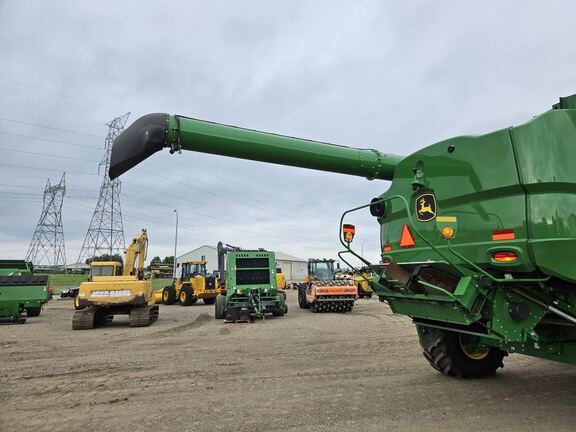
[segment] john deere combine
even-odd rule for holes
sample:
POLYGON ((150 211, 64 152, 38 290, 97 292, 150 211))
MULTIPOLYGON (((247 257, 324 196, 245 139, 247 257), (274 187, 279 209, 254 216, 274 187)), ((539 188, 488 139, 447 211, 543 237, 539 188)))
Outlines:
POLYGON ((49 298, 48 281, 48 276, 38 276, 33 274, 33 270, 32 263, 21 260, 0 260, 0 322, 3 321, 22 323, 26 321, 21 315, 25 310, 28 317, 34 317, 40 315, 43 304, 47 302, 49 298))
POLYGON ((470 377, 493 374, 501 365, 505 355, 513 352, 576 364, 576 267, 572 261, 576 256, 576 172, 574 168, 576 137, 576 99, 576 95, 564 98, 549 111, 518 127, 508 128, 480 136, 463 136, 436 143, 404 158, 372 150, 358 149, 263 133, 166 114, 150 114, 139 119, 115 140, 109 174, 113 179, 162 148, 168 147, 172 153, 183 149, 392 181, 390 189, 370 202, 346 212, 342 219, 343 226, 353 211, 370 211, 380 225, 381 263, 371 264, 353 250, 347 232, 341 240, 344 247, 342 257, 352 254, 375 272, 371 287, 382 301, 387 301, 394 312, 411 317, 416 325, 425 356, 434 368, 448 375, 470 377))
POLYGON ((275 253, 263 250, 243 250, 237 247, 226 245, 218 242, 218 258, 220 282, 221 289, 215 303, 215 319, 223 319, 227 322, 250 322, 257 318, 264 318, 267 313, 276 316, 283 316, 287 311, 286 298, 284 292, 277 287, 276 266, 275 253))

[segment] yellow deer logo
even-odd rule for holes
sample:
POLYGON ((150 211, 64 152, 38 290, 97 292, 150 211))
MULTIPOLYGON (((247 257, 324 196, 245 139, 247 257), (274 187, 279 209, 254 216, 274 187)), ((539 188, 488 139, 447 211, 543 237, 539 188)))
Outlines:
POLYGON ((430 221, 436 217, 436 203, 434 195, 430 194, 426 194, 421 196, 417 199, 417 204, 416 208, 417 212, 416 216, 418 221, 430 221))

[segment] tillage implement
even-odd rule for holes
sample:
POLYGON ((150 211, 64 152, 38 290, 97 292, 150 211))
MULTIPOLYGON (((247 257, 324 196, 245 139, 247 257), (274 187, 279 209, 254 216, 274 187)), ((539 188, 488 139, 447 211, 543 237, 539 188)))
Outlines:
POLYGON ((510 127, 479 136, 461 136, 433 144, 405 157, 388 155, 376 150, 338 146, 211 123, 176 115, 150 114, 137 120, 116 139, 111 156, 110 175, 113 179, 166 146, 172 153, 188 150, 392 181, 391 185, 380 195, 346 212, 341 219, 342 258, 347 260, 352 254, 373 272, 371 287, 380 300, 388 302, 393 312, 411 317, 415 324, 426 358, 435 369, 450 376, 473 377, 495 374, 507 353, 517 353, 576 364, 576 225, 576 175, 574 153, 576 138, 576 99, 576 95, 563 98, 548 111, 519 126, 510 127), (349 235, 355 212, 369 210, 380 227, 380 263, 371 263, 355 251, 349 235))

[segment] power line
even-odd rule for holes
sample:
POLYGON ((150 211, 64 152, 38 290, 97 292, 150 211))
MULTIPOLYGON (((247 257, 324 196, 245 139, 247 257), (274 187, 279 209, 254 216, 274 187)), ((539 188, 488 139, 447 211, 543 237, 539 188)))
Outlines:
POLYGON ((22 138, 45 141, 50 142, 74 146, 97 149, 100 151, 101 147, 82 144, 76 143, 72 143, 53 139, 33 136, 27 135, 17 134, 9 132, 4 131, 0 131, 0 134, 8 135, 17 137, 22 138))
POLYGON ((90 159, 81 158, 77 158, 70 156, 59 155, 28 151, 5 148, 0 147, 0 150, 5 151, 25 154, 29 154, 48 157, 58 158, 58 159, 62 158, 66 159, 82 161, 93 162, 97 162, 96 160, 90 159))
POLYGON ((19 120, 9 119, 4 117, 0 117, 0 120, 25 125, 42 128, 53 130, 61 131, 69 133, 97 138, 104 138, 104 137, 92 134, 85 133, 63 128, 33 123, 23 121, 19 120))
POLYGON ((119 108, 106 105, 83 98, 81 98, 56 91, 38 86, 23 82, 15 80, 0 76, 0 80, 2 80, 14 84, 46 92, 63 97, 101 107, 115 110, 119 110, 119 108))

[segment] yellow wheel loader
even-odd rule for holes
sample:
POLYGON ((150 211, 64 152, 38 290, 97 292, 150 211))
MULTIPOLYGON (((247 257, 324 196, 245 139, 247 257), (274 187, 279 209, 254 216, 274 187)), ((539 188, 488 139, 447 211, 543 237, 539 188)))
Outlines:
POLYGON ((201 298, 205 304, 214 304, 216 298, 220 291, 217 278, 206 271, 206 267, 207 261, 193 260, 186 260, 178 267, 181 267, 181 276, 175 279, 173 284, 165 287, 162 291, 162 303, 169 305, 179 302, 183 306, 188 306, 195 303, 201 298))
POLYGON ((91 274, 89 280, 80 285, 75 306, 76 310, 74 314, 72 325, 74 330, 92 329, 97 326, 111 322, 114 315, 125 314, 129 315, 129 324, 133 327, 148 326, 158 319, 158 306, 154 305, 151 285, 151 281, 143 279, 143 270, 148 244, 147 230, 142 229, 141 233, 133 239, 125 252, 124 266, 119 262, 92 262, 91 267, 91 274))

